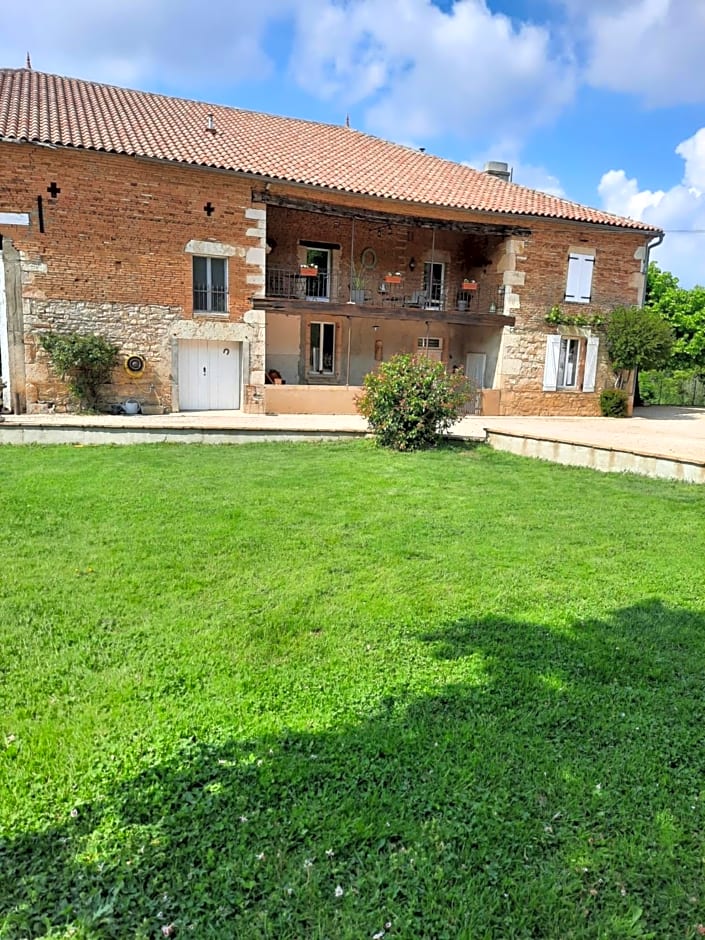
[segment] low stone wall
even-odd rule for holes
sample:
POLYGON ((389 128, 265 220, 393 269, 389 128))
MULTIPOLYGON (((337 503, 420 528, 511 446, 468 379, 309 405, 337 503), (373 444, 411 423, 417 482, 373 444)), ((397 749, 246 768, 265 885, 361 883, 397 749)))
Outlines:
MULTIPOLYGON (((249 402, 252 395, 248 393, 245 410, 251 413, 290 414, 357 414, 355 400, 363 391, 362 386, 267 385, 263 387, 264 393, 264 410, 253 401, 249 402)), ((501 415, 501 402, 502 394, 499 389, 482 389, 482 415, 501 415)))
POLYGON ((593 393, 562 391, 549 392, 533 391, 520 391, 502 390, 500 411, 496 413, 503 415, 530 416, 548 416, 593 417, 600 415, 599 394, 593 393))
POLYGON ((361 394, 363 388, 359 386, 276 385, 268 385, 264 387, 265 397, 265 412, 279 414, 356 414, 355 398, 361 394))

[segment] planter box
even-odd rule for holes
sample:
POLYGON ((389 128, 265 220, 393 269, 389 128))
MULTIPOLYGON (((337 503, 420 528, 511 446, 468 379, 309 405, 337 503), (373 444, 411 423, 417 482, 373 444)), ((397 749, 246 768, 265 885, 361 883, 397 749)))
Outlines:
POLYGON ((401 275, 386 275, 384 278, 384 282, 388 284, 394 284, 399 285, 402 283, 402 279, 401 275))
POLYGON ((461 287, 462 291, 472 291, 477 290, 477 282, 470 280, 463 280, 461 287))
POLYGON ((300 275, 307 277, 314 277, 318 275, 318 267, 314 266, 300 265, 300 275))

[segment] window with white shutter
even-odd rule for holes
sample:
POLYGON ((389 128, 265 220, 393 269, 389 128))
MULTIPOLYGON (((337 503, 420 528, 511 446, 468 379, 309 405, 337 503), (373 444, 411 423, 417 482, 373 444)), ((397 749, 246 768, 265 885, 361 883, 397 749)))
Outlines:
POLYGON ((589 337, 587 341, 586 356, 583 383, 583 391, 588 392, 594 392, 595 390, 598 355, 599 341, 599 337, 589 337))
POLYGON ((544 368, 543 391, 554 391, 562 389, 578 390, 579 365, 584 355, 585 362, 582 391, 594 391, 595 387, 599 338, 595 337, 588 338, 587 343, 579 338, 556 335, 548 335, 544 368))
POLYGON ((561 344, 561 337, 558 335, 548 335, 547 340, 546 355, 545 362, 543 384, 543 390, 555 391, 557 389, 558 373, 558 368, 561 344))
POLYGON ((565 297, 565 302, 587 303, 591 301, 592 282, 595 259, 593 254, 570 253, 569 258, 565 297))

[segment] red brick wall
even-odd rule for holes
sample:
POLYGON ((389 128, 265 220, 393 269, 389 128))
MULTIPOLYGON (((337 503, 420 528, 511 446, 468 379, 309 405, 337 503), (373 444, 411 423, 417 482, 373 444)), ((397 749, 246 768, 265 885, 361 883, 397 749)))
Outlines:
MULTIPOLYGON (((188 317, 192 308, 191 279, 191 256, 184 253, 185 244, 191 239, 216 241, 247 246, 245 209, 251 206, 251 186, 248 181, 222 173, 168 165, 124 156, 80 151, 0 144, 0 205, 4 211, 31 212, 31 227, 3 227, 3 233, 11 238, 17 248, 47 263, 47 274, 35 276, 30 293, 50 299, 179 306, 188 317), (45 234, 38 232, 37 195, 43 195, 45 234), (54 180, 62 191, 55 200, 50 197, 46 187, 54 180), (209 200, 216 210, 209 218, 202 208, 209 200)), ((252 291, 245 283, 245 258, 230 258, 230 314, 236 318, 249 308, 252 291)))

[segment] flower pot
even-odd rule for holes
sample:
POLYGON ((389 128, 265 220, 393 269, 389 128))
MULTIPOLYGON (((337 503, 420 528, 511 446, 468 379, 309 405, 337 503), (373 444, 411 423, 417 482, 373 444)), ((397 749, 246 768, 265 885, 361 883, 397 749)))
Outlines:
POLYGON ((476 290, 478 286, 476 281, 467 279, 464 279, 462 282, 461 289, 464 291, 472 291, 476 290))
POLYGON ((351 291, 351 302, 357 304, 364 304, 365 300, 365 290, 362 288, 353 288, 351 291))
POLYGON ((384 282, 388 284, 392 284, 399 285, 402 283, 402 279, 401 275, 393 274, 389 274, 384 277, 384 282))
POLYGON ((300 265, 300 275, 307 277, 314 277, 318 275, 318 267, 315 265, 300 265))

